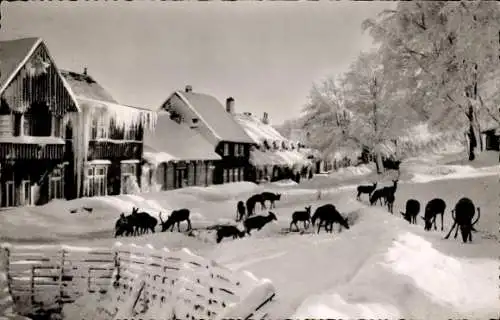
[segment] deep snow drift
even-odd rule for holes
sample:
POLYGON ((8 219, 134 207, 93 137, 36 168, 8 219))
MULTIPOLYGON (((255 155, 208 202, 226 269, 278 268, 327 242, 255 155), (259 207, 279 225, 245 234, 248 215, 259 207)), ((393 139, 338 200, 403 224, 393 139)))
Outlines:
MULTIPOLYGON (((368 207, 365 197, 362 202, 355 201, 354 182, 368 183, 373 177, 368 173, 362 175, 352 174, 340 182, 337 175, 322 176, 298 185, 290 183, 256 185, 249 183, 238 183, 206 188, 188 188, 174 191, 114 197, 89 198, 72 201, 55 201, 43 207, 20 208, 4 212, 0 215, 0 233, 4 240, 25 241, 33 237, 43 241, 63 241, 86 246, 111 246, 115 240, 111 236, 115 220, 122 211, 129 211, 134 205, 155 214, 185 207, 192 209, 193 227, 198 229, 191 236, 176 232, 159 233, 133 238, 120 238, 121 242, 149 243, 158 248, 165 246, 174 250, 186 246, 197 254, 214 259, 235 269, 252 271, 258 277, 271 279, 277 290, 277 298, 269 317, 320 318, 334 317, 351 318, 414 318, 425 319, 462 317, 480 319, 497 316, 498 228, 498 180, 500 165, 479 168, 440 164, 441 160, 428 158, 423 161, 414 159, 403 167, 393 216, 380 206, 368 207), (282 199, 273 210, 279 219, 249 237, 237 240, 225 239, 221 244, 215 245, 214 234, 200 228, 217 223, 234 223, 236 202, 262 190, 282 192, 282 199), (335 225, 333 234, 312 234, 311 228, 303 234, 287 232, 292 212, 310 204, 315 208, 324 203, 334 203, 342 213, 348 217, 352 227, 339 233, 335 225), (410 197, 420 200, 422 206, 433 197, 442 197, 448 204, 444 231, 424 232, 420 217, 417 225, 410 225, 400 217, 399 212, 410 197), (477 227, 478 232, 473 234, 473 243, 464 245, 459 239, 442 240, 451 225, 449 211, 459 198, 468 195, 483 211, 477 227), (95 208, 92 213, 70 214, 69 209, 87 206, 95 208), (311 187, 318 181, 318 188, 311 187)), ((391 176, 380 180, 380 187, 389 184, 391 176)))

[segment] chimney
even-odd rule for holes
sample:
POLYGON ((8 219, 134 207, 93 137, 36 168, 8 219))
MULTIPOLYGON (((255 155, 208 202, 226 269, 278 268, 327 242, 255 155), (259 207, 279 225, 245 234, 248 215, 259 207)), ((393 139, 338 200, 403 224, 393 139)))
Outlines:
POLYGON ((188 93, 192 92, 192 86, 190 85, 186 85, 185 88, 185 92, 188 93))
POLYGON ((87 67, 84 67, 84 69, 83 74, 86 75, 87 75, 87 67))
POLYGON ((269 123, 268 113, 266 112, 263 113, 262 123, 266 124, 270 124, 269 123))
POLYGON ((227 113, 233 114, 234 112, 234 98, 232 97, 228 97, 226 100, 226 109, 227 113))

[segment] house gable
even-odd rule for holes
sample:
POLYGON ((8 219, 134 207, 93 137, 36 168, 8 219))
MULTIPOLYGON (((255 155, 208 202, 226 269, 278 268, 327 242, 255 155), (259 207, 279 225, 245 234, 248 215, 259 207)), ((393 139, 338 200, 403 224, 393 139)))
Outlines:
POLYGON ((3 69, 10 74, 2 74, 0 92, 2 101, 7 104, 10 109, 14 111, 24 112, 36 102, 44 101, 52 113, 61 116, 69 112, 78 112, 79 108, 73 93, 59 71, 42 40, 34 38, 0 42, 0 46, 2 50, 0 54, 0 59, 8 57, 8 65, 4 68, 0 64, 0 69, 3 69), (26 50, 30 39, 32 44, 29 50, 26 50))
POLYGON ((195 130, 196 130, 208 141, 215 147, 217 146, 220 140, 213 130, 211 130, 207 123, 200 116, 195 109, 190 106, 188 101, 181 96, 178 92, 174 92, 166 101, 162 106, 161 109, 170 112, 175 118, 175 114, 176 115, 180 116, 180 121, 188 125, 195 130))

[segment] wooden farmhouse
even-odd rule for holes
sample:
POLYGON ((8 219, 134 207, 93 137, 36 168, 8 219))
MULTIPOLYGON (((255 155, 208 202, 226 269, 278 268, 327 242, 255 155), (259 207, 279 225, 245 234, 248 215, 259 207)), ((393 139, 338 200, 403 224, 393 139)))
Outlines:
POLYGON ((142 139, 144 128, 154 126, 156 112, 128 107, 117 103, 111 96, 88 75, 60 71, 41 38, 25 38, 0 42, 0 181, 1 207, 44 204, 52 199, 123 193, 126 188, 122 177, 129 176, 137 177, 140 173, 139 163, 142 157, 142 139))
POLYGON ((154 130, 145 132, 144 141, 144 159, 147 164, 146 168, 143 172, 144 179, 142 183, 143 187, 149 186, 154 190, 167 190, 181 188, 187 186, 207 186, 213 183, 214 162, 222 159, 215 151, 212 144, 205 140, 199 132, 190 128, 187 124, 182 122, 179 117, 174 117, 168 112, 160 111, 157 120, 157 124, 154 130))
POLYGON ((185 91, 175 91, 166 101, 161 107, 161 110, 169 111, 173 119, 180 123, 183 123, 200 133, 212 146, 213 150, 221 157, 221 160, 214 161, 213 184, 219 184, 229 182, 245 181, 249 179, 249 174, 251 167, 249 161, 250 153, 250 149, 254 142, 245 132, 233 117, 234 109, 234 99, 229 97, 226 101, 226 108, 214 97, 206 94, 193 92, 191 86, 186 86, 185 91))
POLYGON ((65 124, 70 115, 80 111, 76 98, 60 73, 43 41, 38 38, 25 38, 0 42, 0 181, 1 207, 41 204, 55 198, 64 198, 66 160, 65 124))

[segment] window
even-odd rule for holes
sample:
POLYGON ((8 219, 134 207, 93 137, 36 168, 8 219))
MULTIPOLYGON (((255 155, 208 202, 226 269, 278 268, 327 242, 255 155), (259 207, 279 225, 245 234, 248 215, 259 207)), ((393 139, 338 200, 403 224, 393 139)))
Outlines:
POLYGON ((228 143, 224 143, 224 156, 229 156, 229 145, 228 143))
POLYGON ((244 145, 241 145, 240 143, 239 148, 239 156, 244 156, 244 145))
POLYGON ((236 156, 240 156, 239 151, 239 146, 240 145, 236 144, 234 146, 234 155, 236 156))
POLYGON ((137 140, 137 134, 138 128, 137 130, 137 125, 134 125, 130 128, 125 128, 124 133, 124 140, 129 140, 133 141, 137 140))
POLYGON ((244 168, 239 168, 239 181, 244 181, 244 168))
POLYGON ((63 176, 62 169, 58 168, 57 167, 51 174, 49 178, 49 199, 59 199, 63 198, 63 176))
POLYGON ((95 196, 102 196, 107 195, 107 165, 91 165, 87 170, 87 174, 85 195, 90 197, 95 196))
POLYGON ((126 194, 130 191, 128 190, 127 189, 127 180, 133 181, 137 179, 137 164, 135 163, 122 163, 121 166, 121 192, 122 194, 126 194))
POLYGON ((6 207, 10 207, 15 206, 15 194, 14 181, 6 181, 5 184, 4 206, 6 207))
POLYGON ((31 182, 28 180, 22 180, 21 183, 21 205, 32 205, 31 185, 31 182))
POLYGON ((230 182, 229 181, 229 170, 227 169, 223 169, 224 176, 223 179, 224 183, 230 182))
POLYGON ((20 136, 23 129, 23 115, 20 113, 14 113, 13 116, 13 120, 14 124, 13 129, 13 136, 20 136))
POLYGON ((94 118, 92 121, 91 135, 91 139, 107 138, 108 136, 108 129, 110 129, 106 126, 106 122, 103 116, 100 117, 94 118))
POLYGON ((62 137, 62 119, 61 117, 53 116, 52 118, 53 122, 52 127, 52 135, 55 137, 62 137))

